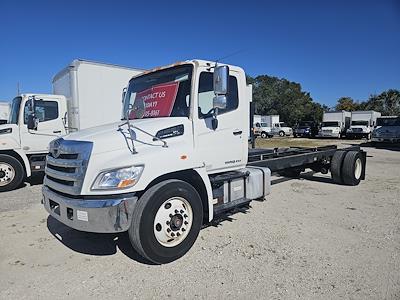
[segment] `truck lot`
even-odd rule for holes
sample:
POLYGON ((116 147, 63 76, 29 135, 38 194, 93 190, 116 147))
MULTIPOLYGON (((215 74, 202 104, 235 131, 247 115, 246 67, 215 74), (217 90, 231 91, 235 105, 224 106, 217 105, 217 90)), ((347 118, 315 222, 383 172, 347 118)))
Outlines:
MULTIPOLYGON (((32 184, 0 195, 0 236, 2 243, 0 250, 0 299, 27 298, 106 298, 110 297, 146 299, 151 298, 218 298, 311 299, 343 298, 352 299, 400 299, 400 168, 400 148, 383 148, 363 147, 368 152, 367 179, 356 187, 331 184, 330 175, 305 173, 300 179, 274 178, 271 195, 263 202, 252 201, 250 209, 239 211, 201 230, 199 238, 189 253, 177 261, 164 265, 152 265, 145 262, 133 251, 126 234, 98 234, 78 232, 63 225, 48 215, 40 203, 41 195, 40 178, 34 178, 32 184)), ((309 146, 313 141, 300 139, 278 139, 260 142, 271 148, 275 141, 280 148, 286 143, 298 147, 302 142, 309 146)), ((361 141, 336 141, 347 146, 361 141)), ((322 143, 331 144, 331 140, 318 141, 318 145, 322 143)))

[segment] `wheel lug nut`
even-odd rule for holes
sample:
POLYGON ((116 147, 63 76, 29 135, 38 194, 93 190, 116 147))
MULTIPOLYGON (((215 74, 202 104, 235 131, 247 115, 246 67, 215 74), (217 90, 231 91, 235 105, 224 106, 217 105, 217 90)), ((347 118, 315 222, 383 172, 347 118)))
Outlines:
POLYGON ((177 236, 180 236, 180 233, 178 231, 177 236))
POLYGON ((168 233, 172 231, 171 230, 170 228, 167 228, 167 231, 168 233))
POLYGON ((166 224, 169 225, 170 223, 170 221, 166 221, 166 224))
POLYGON ((185 232, 186 231, 185 228, 180 229, 183 231, 181 232, 185 232))
POLYGON ((171 214, 169 214, 169 217, 172 218, 174 216, 171 214))
POLYGON ((176 208, 175 213, 177 214, 179 212, 176 208))
POLYGON ((171 233, 171 236, 174 237, 176 235, 173 233, 171 233))
POLYGON ((186 221, 183 223, 186 225, 188 225, 188 222, 186 221))
POLYGON ((185 212, 182 210, 180 210, 180 213, 183 214, 185 212))
POLYGON ((188 215, 184 214, 184 218, 187 218, 187 216, 188 215))

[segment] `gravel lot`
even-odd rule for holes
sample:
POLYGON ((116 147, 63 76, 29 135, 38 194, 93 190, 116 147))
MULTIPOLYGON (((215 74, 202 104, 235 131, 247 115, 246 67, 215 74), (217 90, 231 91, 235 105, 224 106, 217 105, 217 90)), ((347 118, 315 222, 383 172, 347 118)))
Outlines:
POLYGON ((196 243, 189 253, 179 260, 170 264, 161 266, 145 264, 133 250, 125 234, 93 234, 80 232, 70 229, 47 215, 40 203, 41 197, 39 179, 15 191, 0 194, 0 299, 46 298, 161 298, 262 299, 400 299, 400 149, 385 149, 365 148, 368 152, 367 180, 356 187, 339 186, 332 183, 327 175, 305 173, 300 179, 274 178, 271 195, 263 202, 252 202, 251 207, 228 217, 203 229, 196 243))

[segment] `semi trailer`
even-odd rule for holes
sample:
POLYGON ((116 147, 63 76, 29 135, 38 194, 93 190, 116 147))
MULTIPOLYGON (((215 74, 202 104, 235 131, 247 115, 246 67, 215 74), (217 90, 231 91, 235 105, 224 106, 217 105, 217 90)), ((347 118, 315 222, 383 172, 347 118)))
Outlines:
POLYGON ((373 130, 377 125, 376 123, 378 118, 381 116, 381 112, 371 111, 351 111, 351 124, 350 128, 348 128, 346 133, 346 137, 351 138, 365 138, 369 140, 371 139, 373 130))
POLYGON ((328 112, 324 112, 323 116, 323 120, 321 126, 321 128, 318 133, 318 137, 328 137, 341 138, 345 135, 347 130, 350 126, 351 118, 351 112, 343 110, 342 111, 328 112))
POLYGON ((324 173, 330 172, 334 182, 349 185, 356 185, 365 178, 366 153, 358 147, 339 149, 334 146, 311 148, 265 149, 248 149, 248 136, 254 123, 250 108, 252 99, 252 86, 246 84, 245 72, 240 67, 200 60, 190 60, 154 69, 130 79, 124 99, 125 117, 122 121, 73 133, 51 142, 46 164, 42 203, 50 215, 67 226, 82 231, 100 233, 128 232, 132 247, 144 258, 156 264, 169 263, 184 255, 193 245, 203 224, 210 222, 217 216, 235 208, 249 204, 252 200, 265 198, 270 192, 271 173, 281 173, 287 176, 297 176, 307 168, 324 173))
POLYGON ((53 89, 53 94, 21 94, 14 98, 12 102, 9 123, 0 126, 0 192, 15 189, 27 178, 35 173, 44 171, 45 159, 50 141, 70 132, 120 120, 122 115, 121 95, 129 79, 133 76, 143 72, 143 70, 75 59, 72 63, 55 75, 52 83, 53 89))

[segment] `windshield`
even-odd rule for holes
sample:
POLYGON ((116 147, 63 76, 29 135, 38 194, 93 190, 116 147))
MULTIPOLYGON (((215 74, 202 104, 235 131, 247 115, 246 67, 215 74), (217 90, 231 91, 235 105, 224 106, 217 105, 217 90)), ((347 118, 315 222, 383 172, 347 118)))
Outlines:
POLYGON ((400 126, 400 117, 396 117, 398 118, 378 118, 377 121, 377 126, 400 126))
POLYGON ((12 102, 10 114, 9 119, 9 123, 12 124, 18 124, 18 121, 19 111, 22 99, 21 97, 15 97, 12 102))
POLYGON ((369 126, 368 121, 352 121, 351 124, 353 126, 369 126))
POLYGON ((337 121, 333 122, 322 122, 322 127, 339 127, 339 122, 335 122, 337 121))
POLYGON ((286 123, 282 122, 278 123, 280 124, 280 127, 288 127, 286 123))
POLYGON ((152 118, 165 117, 189 117, 190 98, 192 71, 193 65, 182 65, 154 72, 140 76, 131 80, 124 100, 124 112, 128 112, 128 109, 132 109, 129 114, 130 119, 152 118))
POLYGON ((299 122, 299 127, 312 127, 313 123, 314 122, 308 121, 301 121, 303 122, 299 122))
POLYGON ((261 127, 268 127, 268 124, 266 123, 261 123, 261 125, 260 123, 261 127))

